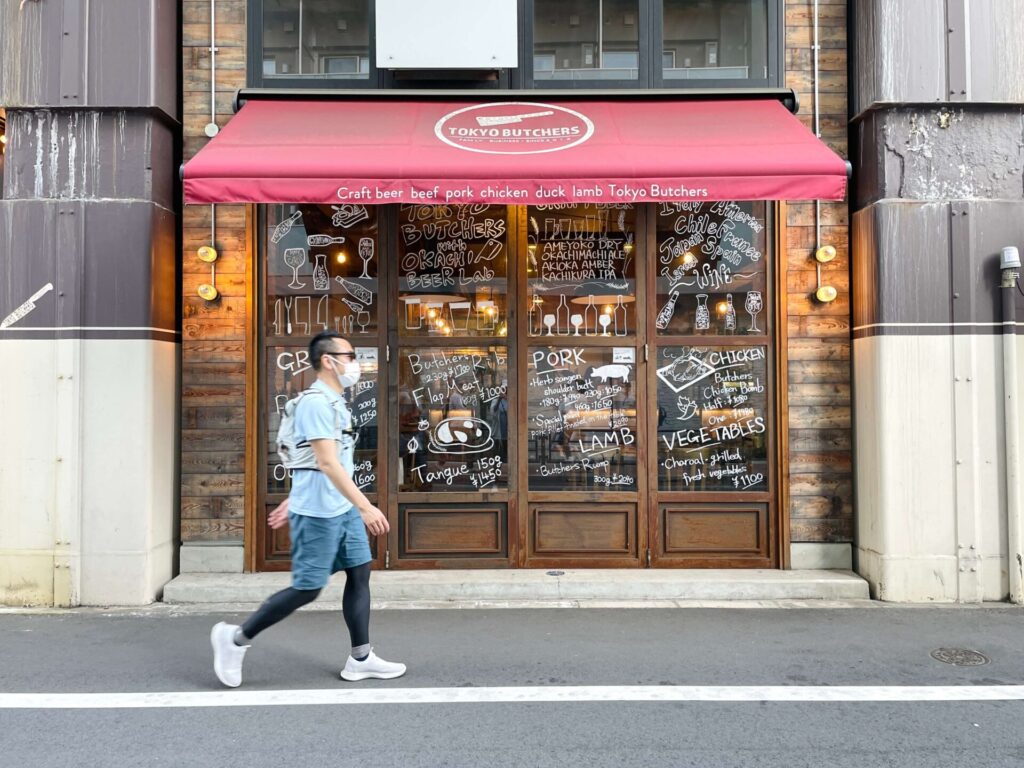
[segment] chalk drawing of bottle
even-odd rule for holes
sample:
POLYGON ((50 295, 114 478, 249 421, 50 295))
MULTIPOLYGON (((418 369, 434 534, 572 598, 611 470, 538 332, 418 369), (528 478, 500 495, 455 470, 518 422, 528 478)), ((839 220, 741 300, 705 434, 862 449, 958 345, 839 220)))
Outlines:
POLYGON ((618 295, 616 305, 613 312, 614 331, 616 336, 624 336, 628 334, 627 321, 627 314, 622 295, 618 295))
POLYGON ((726 296, 727 303, 724 320, 725 322, 725 329, 728 331, 736 331, 737 319, 736 312, 734 307, 732 294, 731 293, 726 296))
POLYGON ((668 328, 674 315, 676 302, 679 296, 679 291, 672 291, 667 301, 657 315, 655 324, 657 329, 664 330, 668 328))
POLYGON ((584 319, 585 335, 590 336, 595 336, 598 332, 598 309, 594 302, 594 295, 589 295, 587 304, 584 313, 584 319))
POLYGON ((707 304, 708 294, 698 294, 696 298, 698 302, 695 315, 695 329, 699 331, 710 329, 710 316, 707 304))
POLYGON ((570 313, 565 293, 560 296, 560 302, 556 309, 556 333, 559 335, 568 335, 570 327, 569 317, 570 313))
POLYGON ((315 266, 313 272, 313 289, 319 291, 325 291, 329 290, 330 284, 330 278, 326 266, 326 254, 315 254, 315 266))

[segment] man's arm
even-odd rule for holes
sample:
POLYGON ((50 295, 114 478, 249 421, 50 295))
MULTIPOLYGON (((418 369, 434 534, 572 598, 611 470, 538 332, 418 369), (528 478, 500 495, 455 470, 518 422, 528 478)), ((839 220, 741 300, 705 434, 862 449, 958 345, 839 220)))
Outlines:
POLYGON ((383 535, 389 531, 389 525, 385 515, 377 507, 373 506, 354 482, 337 457, 336 441, 332 439, 313 439, 310 443, 320 470, 332 483, 339 492, 356 508, 369 531, 374 535, 383 535))

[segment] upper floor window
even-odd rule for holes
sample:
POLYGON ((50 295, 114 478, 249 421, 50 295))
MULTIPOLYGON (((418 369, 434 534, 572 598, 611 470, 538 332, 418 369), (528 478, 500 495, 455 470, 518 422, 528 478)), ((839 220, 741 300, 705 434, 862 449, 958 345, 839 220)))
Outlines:
POLYGON ((768 0, 663 0, 662 77, 666 84, 681 80, 768 80, 768 0))
POLYGON ((609 81, 636 81, 640 76, 640 25, 638 0, 534 0, 533 44, 534 48, 534 80, 609 81))
POLYGON ((364 80, 370 77, 370 26, 371 12, 369 0, 262 0, 262 71, 264 79, 307 77, 364 80))

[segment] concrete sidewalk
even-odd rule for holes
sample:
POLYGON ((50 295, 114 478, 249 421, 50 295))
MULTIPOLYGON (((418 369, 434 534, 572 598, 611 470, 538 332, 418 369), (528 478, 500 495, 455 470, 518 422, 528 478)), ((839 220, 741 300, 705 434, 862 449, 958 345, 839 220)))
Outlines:
MULTIPOLYGON (((553 607, 626 605, 640 607, 676 607, 679 603, 750 601, 818 600, 825 601, 869 600, 868 583, 853 572, 825 570, 618 570, 588 569, 557 571, 519 570, 374 571, 372 584, 374 603, 381 607, 553 607)), ((163 602, 175 604, 241 604, 262 602, 268 595, 291 584, 289 572, 247 574, 182 574, 165 587, 163 602)), ((337 574, 320 599, 328 603, 341 601, 345 576, 337 574)))

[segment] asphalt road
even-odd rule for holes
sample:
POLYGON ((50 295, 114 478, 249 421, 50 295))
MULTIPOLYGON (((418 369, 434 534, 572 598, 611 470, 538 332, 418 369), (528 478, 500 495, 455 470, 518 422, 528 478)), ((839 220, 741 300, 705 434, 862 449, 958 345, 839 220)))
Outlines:
MULTIPOLYGON (((788 766, 1024 766, 1024 701, 741 701, 591 701, 565 702, 280 705, 199 706, 62 709, 0 708, 1 766, 487 766, 788 766)), ((260 636, 248 654, 241 696, 253 691, 333 690, 486 689, 497 686, 650 686, 1018 686, 1024 683, 1024 610, 1011 607, 872 607, 829 609, 530 610, 378 611, 373 618, 372 637, 380 655, 409 664, 410 672, 400 680, 344 683, 337 676, 349 648, 340 615, 306 610, 260 636), (938 647, 973 648, 992 659, 985 666, 959 667, 936 662, 928 653, 938 647)), ((182 692, 220 692, 209 661, 208 627, 222 617, 160 608, 139 612, 79 611, 48 615, 0 614, 0 694, 182 692)))

